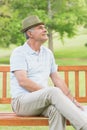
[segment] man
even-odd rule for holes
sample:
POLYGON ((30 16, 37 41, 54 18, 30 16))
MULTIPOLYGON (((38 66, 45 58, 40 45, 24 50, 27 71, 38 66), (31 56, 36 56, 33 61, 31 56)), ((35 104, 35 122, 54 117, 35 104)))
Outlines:
POLYGON ((24 45, 19 47, 14 50, 11 56, 10 62, 11 70, 11 85, 12 103, 12 107, 14 112, 18 115, 23 116, 27 116, 36 115, 38 116, 43 115, 47 117, 49 117, 49 126, 50 130, 65 130, 65 119, 68 119, 75 128, 77 130, 87 130, 87 117, 81 113, 82 109, 83 109, 81 105, 74 99, 65 83, 57 72, 57 68, 55 62, 54 57, 51 51, 47 48, 43 46, 43 43, 48 40, 47 31, 43 22, 36 16, 29 16, 23 20, 22 31, 23 32, 25 33, 27 40, 24 44, 24 45), (49 75, 53 81, 54 87, 49 87, 48 85, 48 81, 49 75))

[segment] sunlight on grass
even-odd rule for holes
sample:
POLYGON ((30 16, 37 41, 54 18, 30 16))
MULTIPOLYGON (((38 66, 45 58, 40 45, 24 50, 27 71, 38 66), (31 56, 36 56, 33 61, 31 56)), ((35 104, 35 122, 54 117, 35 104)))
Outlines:
POLYGON ((13 126, 9 127, 5 126, 7 127, 0 127, 0 130, 6 130, 4 129, 9 130, 49 130, 48 127, 43 126, 45 127, 31 127, 27 126, 23 127, 24 126, 17 127, 19 126, 11 127, 13 126))
MULTIPOLYGON (((16 126, 12 127, 11 125, 11 127, 5 126, 1 127, 0 125, 0 130, 6 130, 4 129, 9 130, 49 130, 49 127, 42 126, 44 127, 41 126, 39 127, 34 127, 24 126, 26 127, 20 126, 21 127, 16 126)), ((67 126, 66 129, 67 130, 76 130, 71 126, 67 126)))
POLYGON ((56 64, 59 65, 63 66, 67 66, 72 65, 70 66, 79 65, 87 65, 87 59, 83 59, 75 58, 59 58, 57 59, 56 60, 56 64))
POLYGON ((58 49, 60 50, 55 50, 54 54, 56 58, 87 58, 87 47, 83 46, 78 47, 66 48, 58 49))
MULTIPOLYGON (((49 130, 49 127, 44 127, 46 126, 41 127, 43 126, 38 127, 34 127, 24 126, 26 127, 20 126, 21 127, 16 126, 12 127, 13 126, 9 127, 7 126, 1 127, 0 125, 0 130, 6 130, 4 129, 9 130, 49 130)), ((76 130, 71 126, 67 126, 66 129, 67 130, 76 130)))

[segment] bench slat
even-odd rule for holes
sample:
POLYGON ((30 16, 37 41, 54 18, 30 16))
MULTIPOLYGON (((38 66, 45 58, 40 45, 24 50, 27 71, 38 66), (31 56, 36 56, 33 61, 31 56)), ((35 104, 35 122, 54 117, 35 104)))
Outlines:
POLYGON ((44 117, 28 117, 16 116, 16 114, 14 113, 0 113, 0 125, 9 126, 48 126, 49 125, 48 120, 48 118, 44 117))
POLYGON ((2 91, 3 91, 2 95, 3 93, 2 97, 5 98, 6 98, 6 93, 7 93, 6 89, 7 91, 7 73, 5 72, 3 72, 3 86, 2 91))
POLYGON ((85 86, 86 98, 87 96, 87 70, 85 73, 85 86))
MULTIPOLYGON (((10 112, 6 113, 2 113, 4 112, 0 113, 0 125, 5 126, 48 126, 49 125, 48 118, 46 117, 41 116, 43 117, 38 117, 32 116, 34 117, 27 116, 29 117, 18 116, 14 113, 13 112, 9 113, 10 112)), ((70 125, 70 123, 67 119, 66 124, 69 125, 70 125)))
POLYGON ((58 70, 63 71, 87 71, 87 66, 58 66, 58 70))
POLYGON ((79 74, 77 70, 75 73, 75 97, 78 98, 79 96, 79 74))
POLYGON ((11 98, 0 98, 0 104, 10 104, 11 102, 11 98))
POLYGON ((68 87, 69 85, 69 75, 68 71, 65 71, 65 81, 67 85, 68 87))

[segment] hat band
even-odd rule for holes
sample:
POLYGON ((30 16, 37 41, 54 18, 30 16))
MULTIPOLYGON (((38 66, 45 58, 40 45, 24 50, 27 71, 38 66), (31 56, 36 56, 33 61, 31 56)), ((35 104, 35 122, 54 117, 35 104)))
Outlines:
POLYGON ((26 32, 29 28, 30 30, 31 28, 41 24, 45 25, 43 24, 45 23, 41 22, 36 24, 35 24, 28 27, 21 30, 22 32, 26 32))

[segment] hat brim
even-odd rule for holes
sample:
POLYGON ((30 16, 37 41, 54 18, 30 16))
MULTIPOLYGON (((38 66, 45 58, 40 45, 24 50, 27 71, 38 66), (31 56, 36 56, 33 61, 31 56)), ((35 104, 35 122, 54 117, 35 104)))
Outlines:
POLYGON ((21 30, 22 33, 26 32, 28 29, 32 29, 31 28, 42 24, 43 25, 45 24, 42 22, 35 24, 26 28, 21 30))

